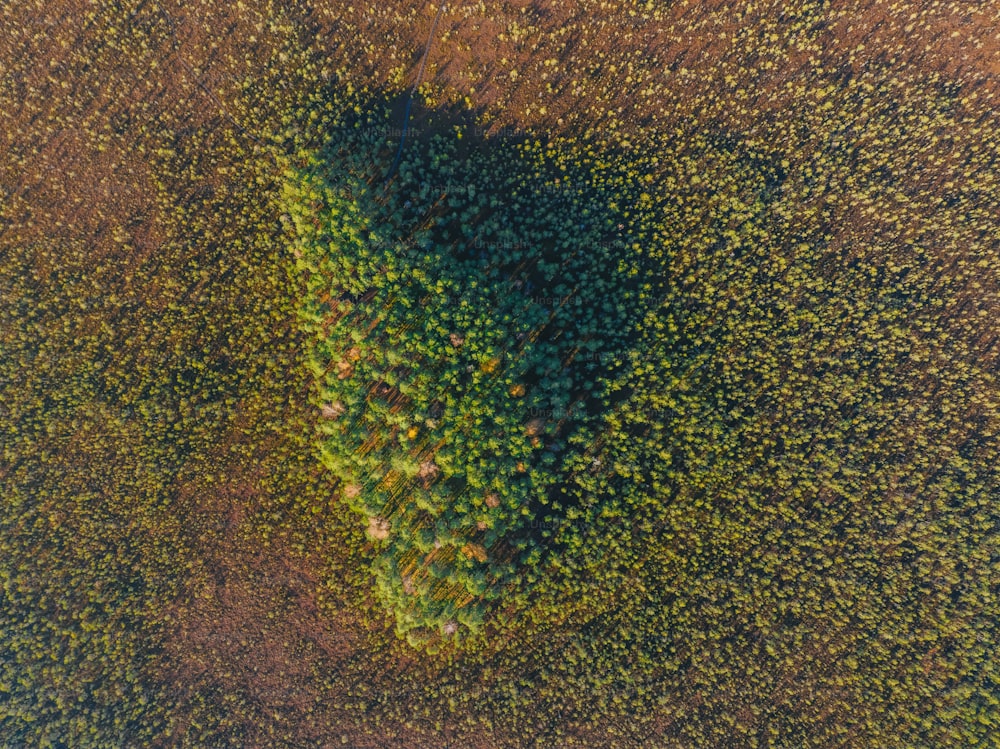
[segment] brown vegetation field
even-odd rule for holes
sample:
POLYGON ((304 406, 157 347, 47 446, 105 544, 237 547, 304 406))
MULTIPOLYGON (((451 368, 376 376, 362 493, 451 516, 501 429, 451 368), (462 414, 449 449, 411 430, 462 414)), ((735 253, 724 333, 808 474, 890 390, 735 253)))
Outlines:
MULTIPOLYGON (((686 335, 686 356, 710 360, 702 373, 638 376, 629 393, 671 382, 693 394, 709 369, 727 391, 691 405, 688 436, 713 423, 725 434, 698 490, 675 495, 686 514, 611 518, 631 541, 584 541, 576 562, 553 566, 551 586, 523 587, 488 623, 485 644, 428 656, 402 642, 371 591, 372 542, 313 453, 317 410, 294 309, 298 288, 276 199, 275 137, 314 137, 301 117, 334 87, 377 92, 393 101, 398 125, 438 8, 437 3, 246 0, 28 1, 0 4, 0 747, 808 747, 997 746, 1000 728, 998 488, 1000 308, 1000 3, 936 1, 569 0, 447 3, 432 37, 409 140, 420 144, 448 117, 472 121, 482 137, 537 140, 639 165, 629 174, 676 233, 698 239, 663 258, 661 275, 677 283, 670 320, 686 335), (577 578, 600 563, 614 582, 582 593, 577 578), (801 349, 782 348, 792 330, 811 341, 801 349), (700 590, 672 584, 690 573, 700 590), (795 248, 816 249, 800 264, 795 248)), ((592 448, 608 464, 623 446, 610 439, 592 448)), ((614 424, 638 420, 625 397, 614 424)), ((706 452, 692 435, 689 462, 706 452)))

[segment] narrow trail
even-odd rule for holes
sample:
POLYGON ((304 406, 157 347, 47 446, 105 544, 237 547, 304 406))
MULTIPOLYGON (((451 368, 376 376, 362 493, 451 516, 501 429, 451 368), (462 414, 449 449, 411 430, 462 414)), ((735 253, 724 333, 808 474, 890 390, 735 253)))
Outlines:
POLYGON ((431 45, 433 41, 436 28, 445 9, 447 4, 442 2, 439 7, 431 26, 416 78, 410 92, 405 110, 400 142, 394 160, 386 177, 384 187, 388 186, 400 162, 404 148, 414 96, 422 82, 431 45))

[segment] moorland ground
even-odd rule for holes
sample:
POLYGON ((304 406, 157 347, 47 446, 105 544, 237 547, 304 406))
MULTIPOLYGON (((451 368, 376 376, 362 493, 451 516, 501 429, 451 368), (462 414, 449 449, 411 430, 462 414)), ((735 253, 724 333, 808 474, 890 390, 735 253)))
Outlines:
MULTIPOLYGON (((499 615, 481 648, 430 658, 402 643, 372 593, 365 524, 344 510, 336 483, 314 458, 315 407, 295 311, 298 289, 275 202, 271 144, 315 136, 303 111, 322 106, 328 86, 400 96, 412 83, 437 7, 427 3, 123 2, 111 4, 27 2, 0 8, 0 225, 2 497, 0 739, 7 746, 990 746, 997 733, 997 345, 998 339, 997 5, 954 2, 557 2, 448 5, 431 44, 422 92, 423 111, 470 109, 486 135, 564 140, 635 162, 673 229, 662 258, 671 303, 661 322, 677 325, 676 370, 642 371, 627 385, 636 398, 676 392, 666 435, 653 432, 642 456, 679 444, 675 470, 690 478, 665 507, 597 521, 538 590, 499 615)), ((650 427, 626 407, 612 416, 628 435, 650 427)), ((610 463, 632 447, 610 438, 595 459, 610 463)), ((410 138, 430 138, 433 122, 417 114, 410 138)), ((632 476, 636 497, 650 477, 632 476)))

